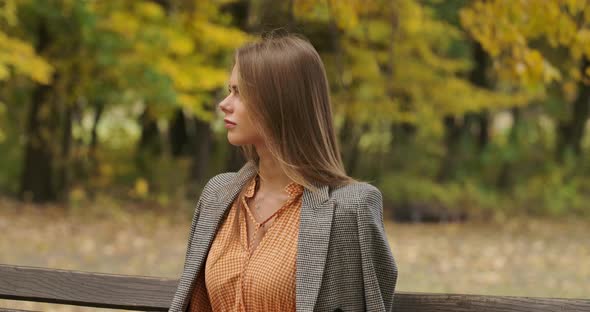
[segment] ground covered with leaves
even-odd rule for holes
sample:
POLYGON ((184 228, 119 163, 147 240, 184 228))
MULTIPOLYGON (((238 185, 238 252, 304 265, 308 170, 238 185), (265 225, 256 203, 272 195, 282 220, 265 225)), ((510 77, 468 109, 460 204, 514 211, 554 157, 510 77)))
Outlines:
MULTIPOLYGON (((461 224, 402 224, 386 222, 386 229, 399 270, 397 291, 408 292, 464 293, 473 294, 578 298, 590 298, 588 282, 590 278, 590 220, 569 220, 527 219, 517 218, 486 223, 472 222, 461 224)), ((105 198, 98 198, 93 205, 81 205, 69 207, 28 205, 0 198, 0 263, 109 273, 178 278, 181 273, 192 211, 191 203, 163 208, 143 203, 127 203, 123 205, 105 198)), ((111 310, 59 305, 0 300, 0 307, 44 311, 82 311, 111 310)))

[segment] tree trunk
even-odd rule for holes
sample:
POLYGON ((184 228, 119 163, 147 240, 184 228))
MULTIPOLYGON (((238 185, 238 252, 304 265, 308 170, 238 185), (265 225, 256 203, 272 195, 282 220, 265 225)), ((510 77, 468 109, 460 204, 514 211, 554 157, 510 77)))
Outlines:
POLYGON ((154 115, 153 110, 150 106, 146 106, 145 110, 140 117, 141 135, 137 150, 137 154, 136 156, 138 169, 144 173, 148 173, 150 167, 149 158, 161 155, 163 149, 160 137, 160 131, 158 127, 156 116, 154 115))
MULTIPOLYGON (((460 117, 448 116, 443 117, 443 121, 445 128, 445 142, 447 153, 441 165, 438 176, 438 181, 445 181, 453 178, 456 172, 458 163, 464 158, 464 153, 460 147, 464 139, 475 144, 478 152, 482 152, 489 143, 489 114, 486 110, 479 112, 469 112, 464 114, 462 118, 462 124, 457 124, 460 117)), ((469 79, 472 84, 481 88, 489 88, 489 84, 486 75, 488 61, 488 57, 484 50, 479 43, 474 41, 473 44, 473 57, 475 65, 470 73, 469 79)))
MULTIPOLYGON (((578 95, 573 104, 573 109, 571 117, 569 120, 559 122, 558 126, 559 138, 556 151, 559 162, 563 160, 568 151, 572 151, 574 156, 579 157, 582 153, 581 143, 584 135, 586 125, 590 111, 590 85, 586 84, 581 80, 578 84, 578 95)), ((585 70, 590 65, 590 62, 588 58, 584 58, 581 68, 583 74, 585 70)))
POLYGON ((160 131, 158 127, 157 120, 156 116, 154 114, 152 109, 148 105, 140 117, 141 133, 139 144, 139 150, 150 153, 152 155, 161 155, 162 149, 160 138, 160 131))
MULTIPOLYGON (((25 134, 26 134, 26 141, 24 151, 24 160, 19 193, 19 197, 23 200, 31 200, 35 202, 44 202, 56 200, 57 196, 53 180, 54 160, 54 154, 52 148, 52 140, 55 136, 56 120, 55 109, 51 104, 52 85, 38 85, 33 91, 31 107, 29 112, 25 134)), ((46 22, 40 21, 38 31, 38 40, 36 48, 36 52, 41 55, 50 44, 50 36, 46 27, 46 22)), ((55 73, 52 82, 57 79, 55 73)))
POLYGON ((360 153, 358 145, 359 143, 359 138, 358 131, 355 130, 354 122, 347 116, 339 133, 339 138, 341 149, 343 164, 348 175, 354 176, 357 169, 358 164, 359 160, 359 153, 360 153))
POLYGON ((450 115, 448 115, 443 118, 443 122, 445 131, 444 143, 446 147, 446 152, 441 164, 437 178, 440 182, 449 180, 453 178, 456 171, 457 163, 460 159, 459 153, 461 138, 464 129, 462 125, 458 124, 457 117, 450 115))
MULTIPOLYGON (((476 143, 479 152, 483 151, 489 142, 489 113, 486 111, 475 113, 470 113, 466 114, 465 125, 469 130, 473 124, 476 128, 473 134, 474 140, 476 143)), ((475 85, 482 88, 489 88, 489 83, 486 74, 489 58, 482 46, 477 42, 473 42, 473 57, 476 64, 470 74, 470 81, 475 85)), ((465 130, 465 134, 471 134, 471 133, 465 130)))
POLYGON ((221 6, 221 11, 225 13, 229 13, 233 17, 232 20, 233 25, 243 30, 249 30, 248 20, 249 14, 251 7, 250 0, 238 0, 240 1, 235 1, 227 3, 221 6))
POLYGON ((250 6, 249 19, 249 29, 259 32, 267 31, 279 28, 285 29, 292 32, 295 20, 293 13, 293 0, 285 0, 281 1, 271 0, 261 0, 256 2, 252 2, 250 6))
POLYGON ((95 109, 93 122, 91 132, 91 139, 89 149, 89 158, 91 163, 90 167, 92 172, 96 173, 98 169, 98 161, 96 153, 98 145, 98 138, 97 129, 104 110, 104 104, 101 100, 97 100, 95 104, 95 109))
MULTIPOLYGON (((512 187, 514 183, 513 178, 513 171, 515 158, 511 156, 503 159, 502 162, 496 183, 496 186, 500 189, 508 190, 512 187)), ((512 112, 513 122, 511 130, 509 136, 509 143, 506 148, 513 151, 518 149, 519 141, 519 134, 522 121, 521 109, 517 107, 513 107, 511 111, 512 112)), ((511 153, 508 155, 512 155, 515 153, 511 153)))
POLYGON ((53 181, 54 156, 51 143, 54 131, 50 115, 52 109, 50 101, 51 86, 38 86, 33 92, 32 101, 27 124, 23 169, 21 177, 21 185, 19 193, 19 197, 23 200, 31 200, 39 203, 57 200, 57 196, 53 181))
POLYGON ((59 199, 64 200, 64 196, 66 195, 69 188, 70 180, 70 171, 71 159, 70 155, 72 139, 72 126, 73 110, 72 106, 67 104, 63 116, 63 124, 60 156, 56 164, 58 176, 56 186, 58 197, 59 199))
POLYGON ((171 152, 173 157, 177 157, 182 156, 187 154, 188 136, 185 118, 186 118, 182 108, 177 108, 174 113, 173 117, 170 121, 169 132, 168 130, 171 152))
POLYGON ((477 121, 479 126, 478 128, 478 132, 479 136, 478 137, 478 147, 480 152, 481 152, 488 146, 490 139, 489 129, 490 123, 490 117, 489 112, 485 111, 479 113, 477 117, 478 121, 477 121))
POLYGON ((229 154, 226 160, 226 171, 237 171, 242 167, 245 162, 245 160, 240 150, 236 147, 231 146, 228 150, 228 154, 229 154))
POLYGON ((485 149, 489 142, 489 112, 486 110, 480 112, 474 113, 466 113, 463 118, 463 121, 461 133, 466 139, 477 147, 477 152, 481 152, 485 149))
POLYGON ((209 124, 193 116, 193 123, 195 127, 195 135, 192 141, 194 148, 192 152, 193 158, 191 174, 191 179, 198 181, 202 181, 207 177, 208 169, 210 165, 210 157, 212 150, 213 138, 213 134, 209 124))

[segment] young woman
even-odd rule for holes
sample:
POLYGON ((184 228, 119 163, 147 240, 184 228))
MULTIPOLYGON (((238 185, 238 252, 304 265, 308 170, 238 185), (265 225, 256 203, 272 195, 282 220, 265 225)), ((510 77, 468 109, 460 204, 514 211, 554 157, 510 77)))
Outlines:
POLYGON ((328 83, 323 64, 317 52, 307 40, 297 35, 284 35, 280 37, 267 37, 238 49, 229 83, 229 94, 218 106, 224 114, 228 141, 233 145, 241 147, 248 161, 239 171, 219 174, 206 184, 198 201, 192 222, 184 268, 169 311, 391 311, 397 277, 397 268, 384 231, 382 216, 382 195, 376 187, 347 176, 343 167, 333 127, 328 83))

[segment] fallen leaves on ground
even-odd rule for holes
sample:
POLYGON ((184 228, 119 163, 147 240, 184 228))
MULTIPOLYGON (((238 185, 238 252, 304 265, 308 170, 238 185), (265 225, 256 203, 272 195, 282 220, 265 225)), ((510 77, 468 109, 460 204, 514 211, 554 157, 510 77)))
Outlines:
MULTIPOLYGON (((590 220, 569 220, 527 219, 519 218, 503 222, 451 224, 402 224, 386 222, 385 227, 399 271, 397 291, 548 297, 590 298, 588 282, 590 278, 590 220)), ((121 208, 111 202, 100 201, 94 204, 73 209, 56 206, 38 206, 0 198, 0 263, 108 273, 178 278, 182 270, 192 213, 191 204, 185 204, 158 210, 139 205, 121 208)), ((17 309, 51 311, 111 311, 115 310, 4 300, 0 300, 0 307, 17 309)))

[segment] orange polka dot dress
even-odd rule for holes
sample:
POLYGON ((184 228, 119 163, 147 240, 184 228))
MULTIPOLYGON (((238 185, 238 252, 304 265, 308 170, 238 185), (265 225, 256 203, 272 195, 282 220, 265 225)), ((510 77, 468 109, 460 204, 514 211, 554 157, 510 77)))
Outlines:
POLYGON ((211 311, 296 311, 296 262, 299 227, 299 215, 304 187, 292 181, 284 190, 289 196, 286 202, 272 215, 263 220, 247 205, 247 198, 253 198, 256 192, 259 178, 257 174, 248 184, 244 196, 235 200, 227 216, 220 227, 212 244, 206 260, 204 274, 201 272, 197 278, 197 283, 192 294, 189 308, 190 312, 211 311), (242 203, 241 210, 237 204, 239 199, 242 203), (250 220, 249 225, 246 218, 250 220))

